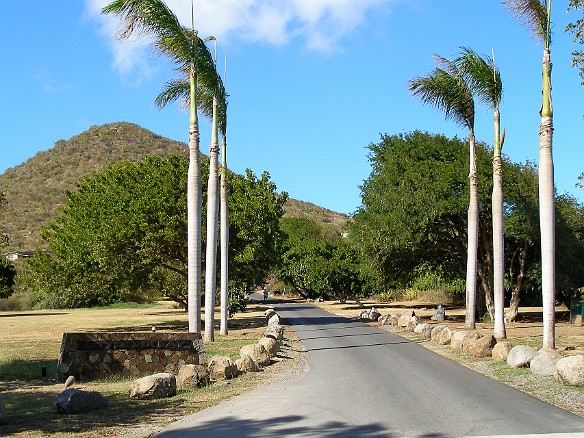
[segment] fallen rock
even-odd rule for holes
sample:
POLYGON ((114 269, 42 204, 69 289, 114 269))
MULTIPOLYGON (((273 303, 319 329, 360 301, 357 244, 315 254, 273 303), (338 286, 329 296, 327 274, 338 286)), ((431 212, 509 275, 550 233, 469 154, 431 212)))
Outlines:
POLYGON ((462 351, 467 354, 470 354, 471 348, 470 344, 473 343, 480 338, 481 338, 481 334, 475 331, 469 331, 464 337, 462 343, 462 351))
POLYGON ((496 343, 496 339, 491 335, 486 335, 474 340, 467 338, 463 341, 463 352, 464 352, 478 358, 488 357, 492 357, 492 350, 496 343))
POLYGON ((147 376, 135 380, 130 386, 128 393, 130 399, 141 399, 139 400, 150 399, 165 398, 175 396, 177 387, 175 375, 170 373, 159 373, 147 376))
POLYGON ((258 372, 262 370, 256 363, 249 355, 245 354, 236 360, 235 364, 237 368, 238 372, 258 372))
POLYGON ((258 366, 262 367, 266 366, 270 364, 270 357, 265 347, 259 344, 252 344, 250 345, 246 345, 240 348, 240 357, 246 354, 250 356, 258 366))
POLYGON ((284 334, 284 328, 285 327, 280 324, 272 324, 267 327, 265 333, 265 337, 269 337, 274 339, 278 342, 282 342, 284 334))
POLYGON ((208 368, 204 365, 187 364, 180 367, 178 374, 176 378, 178 387, 187 389, 187 388, 191 389, 205 386, 210 383, 210 374, 208 368))
POLYGON ((231 379, 237 377, 238 373, 237 367, 233 361, 227 356, 213 356, 209 362, 208 366, 210 374, 211 380, 222 380, 231 379))
POLYGON ((535 355, 537 351, 533 347, 525 345, 517 345, 512 348, 509 352, 507 359, 507 363, 510 367, 519 368, 529 367, 531 361, 535 355))
POLYGON ((398 326, 403 328, 407 327, 411 317, 415 316, 415 315, 414 311, 408 311, 406 312, 401 314, 398 321, 398 326))
POLYGON ((432 327, 430 324, 426 323, 422 323, 417 325, 414 329, 414 333, 417 333, 428 339, 432 338, 431 337, 432 327))
POLYGON ((464 339, 465 337, 468 333, 467 331, 455 331, 452 335, 450 344, 451 348, 451 349, 460 350, 463 348, 464 339))
POLYGON ((559 381, 567 385, 580 386, 584 386, 584 355, 577 355, 575 356, 570 356, 559 359, 556 364, 556 368, 554 376, 559 381))
POLYGON ((536 352, 529 365, 533 374, 545 376, 554 376, 556 368, 556 364, 562 357, 558 352, 554 350, 545 349, 541 349, 536 352))
POLYGON ((434 326, 431 333, 431 340, 435 342, 438 342, 438 338, 441 331, 445 329, 448 326, 442 325, 436 325, 438 326, 434 326))
POLYGON ((415 316, 412 316, 406 327, 406 331, 413 332, 416 326, 420 323, 419 319, 415 316))
POLYGON ((448 327, 443 328, 438 334, 437 342, 442 345, 446 345, 450 343, 451 342, 452 334, 452 330, 448 327))
POLYGON ((506 362, 509 352, 512 348, 511 342, 507 341, 501 340, 493 347, 492 354, 492 360, 499 362, 506 362))
POLYGON ((68 388, 56 396, 54 403, 59 413, 79 413, 86 412, 102 408, 108 406, 108 400, 98 392, 94 391, 85 391, 73 388, 68 388))
POLYGON ((270 358, 274 358, 276 357, 279 350, 279 345, 277 341, 271 337, 263 337, 258 340, 258 344, 262 345, 266 350, 267 351, 270 358))

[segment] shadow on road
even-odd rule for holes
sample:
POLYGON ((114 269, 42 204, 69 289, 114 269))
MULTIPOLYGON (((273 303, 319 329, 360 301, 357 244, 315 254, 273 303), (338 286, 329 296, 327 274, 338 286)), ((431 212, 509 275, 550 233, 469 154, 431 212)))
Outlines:
MULTIPOLYGON (((219 438, 236 436, 241 437, 273 437, 292 436, 297 437, 310 436, 342 438, 365 437, 365 438, 382 437, 390 438, 404 435, 386 430, 382 424, 378 423, 357 426, 338 421, 331 421, 312 427, 303 426, 306 417, 296 415, 281 416, 263 420, 239 419, 232 416, 225 417, 218 421, 212 421, 204 422, 190 428, 175 429, 163 431, 152 436, 160 438, 186 437, 190 436, 219 438)), ((446 438, 449 436, 439 433, 417 435, 415 438, 446 438)))

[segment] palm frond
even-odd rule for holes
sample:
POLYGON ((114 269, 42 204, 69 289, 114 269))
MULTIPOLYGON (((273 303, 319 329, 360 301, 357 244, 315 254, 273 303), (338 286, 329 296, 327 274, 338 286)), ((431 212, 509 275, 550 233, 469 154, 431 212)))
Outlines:
POLYGON ((427 76, 416 78, 408 82, 409 91, 415 96, 419 98, 423 103, 431 105, 444 112, 446 118, 452 120, 461 125, 473 130, 474 128, 474 100, 471 92, 463 77, 457 74, 453 74, 441 68, 437 68, 427 76))
POLYGON ((492 109, 498 108, 502 98, 503 88, 500 72, 496 66, 494 60, 490 57, 482 57, 468 47, 461 47, 461 53, 452 61, 457 67, 459 72, 465 79, 473 93, 477 95, 480 100, 492 109))
POLYGON ((550 0, 503 0, 501 3, 505 5, 508 12, 514 17, 522 21, 534 38, 543 41, 546 46, 551 42, 549 7, 550 0))

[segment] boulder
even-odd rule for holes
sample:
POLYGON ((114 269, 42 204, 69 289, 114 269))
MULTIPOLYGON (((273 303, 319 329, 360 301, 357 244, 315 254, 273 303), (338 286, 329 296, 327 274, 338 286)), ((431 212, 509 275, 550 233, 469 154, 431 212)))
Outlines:
POLYGON ((279 315, 276 313, 275 313, 269 317, 268 322, 268 326, 270 326, 274 324, 276 324, 280 325, 281 323, 281 321, 279 315))
POLYGON ((0 399, 0 425, 6 424, 7 420, 7 412, 5 406, 4 400, 2 399, 0 399))
POLYGON ((492 353, 492 360, 499 362, 506 362, 509 352, 512 348, 510 341, 499 340, 493 348, 492 353))
POLYGON ((398 315, 392 314, 389 319, 389 324, 392 326, 397 326, 399 325, 399 321, 400 317, 398 315))
POLYGON ((496 343, 496 339, 491 335, 486 335, 473 340, 467 337, 463 342, 463 352, 464 352, 478 358, 488 357, 492 357, 492 350, 496 343))
POLYGON ((282 342, 284 333, 284 328, 282 325, 278 324, 272 324, 267 327, 265 333, 265 337, 269 337, 274 339, 278 342, 282 342))
POLYGON ((264 311, 264 316, 268 319, 274 314, 276 313, 274 309, 272 308, 268 308, 268 309, 264 311))
POLYGON ((262 370, 249 355, 245 354, 236 360, 235 364, 237 368, 238 372, 258 372, 262 370))
POLYGON ((270 357, 267 351, 263 345, 257 344, 252 344, 250 345, 246 345, 240 348, 240 357, 246 354, 250 356, 258 366, 262 367, 266 366, 270 364, 270 357))
POLYGON ((462 351, 467 354, 470 354, 471 348, 470 344, 475 342, 477 340, 482 336, 481 334, 475 331, 469 331, 464 337, 462 341, 462 351))
POLYGON ((563 384, 577 386, 584 386, 584 355, 577 355, 562 358, 556 363, 555 378, 563 384))
POLYGON ((509 352, 507 359, 507 363, 510 367, 519 368, 529 367, 531 361, 535 355, 537 351, 533 347, 525 345, 517 345, 512 348, 509 352))
POLYGON ((174 374, 168 373, 159 373, 147 376, 135 380, 130 386, 128 393, 130 399, 138 399, 142 400, 147 399, 153 399, 171 397, 176 395, 176 378, 174 374))
POLYGON ((210 382, 210 375, 209 371, 205 365, 199 365, 187 364, 180 367, 177 377, 177 383, 178 387, 182 388, 189 389, 201 387, 208 385, 210 382))
POLYGON ((445 312, 444 307, 440 304, 436 307, 435 314, 429 319, 436 321, 444 321, 445 319, 445 312))
POLYGON ((531 361, 529 365, 533 374, 545 376, 554 376, 556 368, 556 364, 562 357, 557 351, 548 349, 540 349, 535 355, 531 361))
POLYGON ((266 350, 267 351, 270 358, 274 358, 276 357, 279 350, 279 345, 277 341, 271 337, 263 337, 258 340, 258 344, 262 345, 266 350))
POLYGON ((432 338, 431 337, 432 327, 430 324, 426 323, 423 323, 416 325, 413 332, 419 334, 428 339, 432 338))
POLYGON ((448 326, 442 325, 436 325, 438 326, 434 326, 431 333, 431 340, 437 343, 440 332, 448 326))
POLYGON ((372 321, 377 321, 381 315, 379 311, 378 312, 373 306, 369 312, 369 319, 372 321))
POLYGON ((410 322, 411 317, 415 316, 415 315, 414 311, 408 311, 406 312, 401 314, 398 321, 398 326, 403 328, 407 327, 409 322, 410 322))
POLYGON ((452 333, 452 335, 450 345, 451 349, 457 350, 461 350, 463 347, 464 340, 465 336, 469 333, 466 331, 456 331, 452 333))
POLYGON ((416 326, 420 323, 419 319, 415 316, 412 316, 406 327, 406 331, 413 332, 416 326))
POLYGON ((380 325, 390 325, 390 319, 391 315, 387 314, 388 315, 381 316, 378 321, 379 321, 380 325))
POLYGON ((437 342, 442 345, 446 345, 450 343, 451 342, 452 334, 452 330, 448 327, 446 327, 440 331, 438 335, 437 342))
POLYGON ((59 413, 82 413, 102 408, 108 406, 108 400, 98 392, 94 391, 85 391, 73 388, 67 388, 55 397, 54 403, 59 413))
POLYGON ((208 365, 209 370, 211 379, 216 380, 222 380, 229 379, 237 377, 238 373, 237 366, 233 362, 228 356, 213 356, 210 361, 208 365))

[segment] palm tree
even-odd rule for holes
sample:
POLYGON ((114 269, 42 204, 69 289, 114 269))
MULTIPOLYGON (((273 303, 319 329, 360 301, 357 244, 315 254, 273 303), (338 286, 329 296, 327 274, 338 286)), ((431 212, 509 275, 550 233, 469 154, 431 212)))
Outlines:
POLYGON ((118 15, 122 21, 118 34, 119 39, 126 39, 135 32, 139 32, 150 35, 154 38, 152 45, 157 52, 168 57, 182 69, 189 72, 190 107, 189 141, 189 161, 187 199, 188 233, 188 319, 190 332, 200 332, 201 326, 200 322, 201 258, 201 217, 202 203, 200 167, 199 132, 197 109, 197 85, 199 73, 207 77, 216 76, 211 54, 198 36, 194 28, 189 29, 181 25, 177 17, 162 0, 115 0, 102 9, 102 13, 118 15))
POLYGON ((484 59, 469 48, 462 48, 462 52, 454 62, 462 73, 474 94, 484 103, 488 105, 494 112, 493 176, 492 210, 493 234, 494 320, 494 336, 498 339, 506 338, 504 315, 504 250, 503 213, 502 167, 501 154, 505 134, 501 135, 499 106, 502 98, 502 82, 500 73, 496 66, 493 58, 484 59))
MULTIPOLYGON (((221 177, 220 188, 220 245, 221 265, 220 288, 220 335, 228 335, 228 266, 229 258, 228 254, 229 240, 229 217, 227 187, 227 150, 226 127, 226 100, 225 103, 225 114, 221 125, 222 137, 222 150, 221 154, 222 160, 220 172, 221 177)), ((226 57, 225 59, 224 85, 226 81, 226 57)))
POLYGON ((522 19, 524 23, 532 32, 535 37, 543 42, 542 77, 542 103, 540 111, 541 120, 539 130, 539 193, 542 271, 543 330, 543 348, 555 349, 555 196, 552 146, 553 132, 553 112, 551 96, 551 74, 552 66, 550 53, 551 37, 551 0, 505 0, 501 3, 506 5, 509 12, 516 17, 522 19))
POLYGON ((476 325, 476 294, 477 272, 478 234, 478 214, 477 177, 475 153, 474 118, 475 114, 473 97, 469 86, 456 65, 452 62, 442 57, 435 55, 439 65, 433 72, 426 76, 413 79, 407 84, 411 93, 421 99, 423 103, 429 104, 443 111, 446 117, 465 127, 469 130, 469 139, 470 159, 469 172, 470 194, 468 214, 466 288, 466 312, 465 327, 474 329, 476 325))

